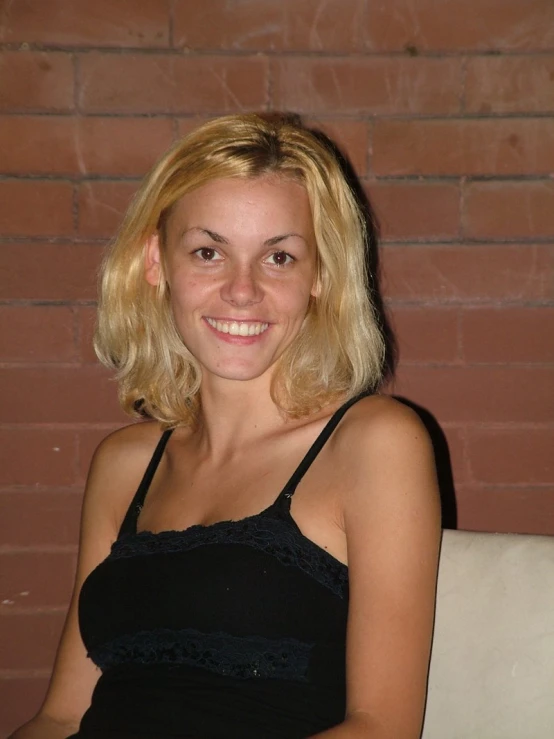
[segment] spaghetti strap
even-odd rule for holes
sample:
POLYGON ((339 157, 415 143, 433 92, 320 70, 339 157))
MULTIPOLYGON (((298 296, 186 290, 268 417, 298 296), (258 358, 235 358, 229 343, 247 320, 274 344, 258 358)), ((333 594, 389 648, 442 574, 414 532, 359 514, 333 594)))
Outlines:
POLYGON ((294 493, 297 486, 323 447, 338 424, 348 409, 362 398, 367 396, 369 392, 364 392, 356 396, 345 403, 335 411, 293 473, 281 492, 276 502, 279 503, 283 498, 290 499, 294 493))
POLYGON ((118 533, 118 539, 125 534, 132 534, 136 533, 136 524, 147 493, 155 473, 158 467, 167 443, 174 429, 167 429, 161 436, 156 447, 137 490, 129 506, 118 533))

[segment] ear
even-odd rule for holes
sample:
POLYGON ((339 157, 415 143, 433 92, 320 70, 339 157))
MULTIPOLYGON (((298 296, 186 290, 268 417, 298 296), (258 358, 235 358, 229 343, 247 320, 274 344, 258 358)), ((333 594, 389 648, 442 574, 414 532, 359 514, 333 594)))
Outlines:
POLYGON ((310 293, 311 296, 316 299, 320 297, 321 293, 321 279, 319 275, 315 275, 314 279, 310 293))
POLYGON ((159 236, 158 232, 147 239, 145 255, 145 278, 148 283, 153 286, 158 286, 162 277, 161 260, 160 255, 159 236))

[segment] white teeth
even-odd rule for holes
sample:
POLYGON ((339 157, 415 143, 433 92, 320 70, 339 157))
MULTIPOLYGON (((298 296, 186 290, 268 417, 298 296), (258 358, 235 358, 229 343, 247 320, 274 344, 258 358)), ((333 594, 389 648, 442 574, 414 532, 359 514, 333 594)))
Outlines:
POLYGON ((211 318, 206 318, 208 323, 219 331, 225 333, 236 336, 254 336, 264 332, 268 328, 269 324, 265 323, 239 322, 236 321, 228 322, 217 321, 211 318))

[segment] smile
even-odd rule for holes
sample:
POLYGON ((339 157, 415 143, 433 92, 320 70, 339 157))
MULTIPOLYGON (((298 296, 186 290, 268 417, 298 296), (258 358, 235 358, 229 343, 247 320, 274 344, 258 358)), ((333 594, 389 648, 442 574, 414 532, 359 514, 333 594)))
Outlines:
POLYGON ((234 336, 253 336, 258 335, 264 332, 268 329, 269 325, 268 323, 256 322, 243 322, 233 321, 229 322, 216 320, 212 318, 206 317, 206 321, 214 328, 220 332, 234 336))

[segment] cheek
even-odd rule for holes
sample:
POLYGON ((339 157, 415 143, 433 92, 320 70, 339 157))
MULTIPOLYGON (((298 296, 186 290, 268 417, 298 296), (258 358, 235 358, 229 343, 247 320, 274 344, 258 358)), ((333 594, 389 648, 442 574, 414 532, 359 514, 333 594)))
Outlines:
POLYGON ((198 294, 200 286, 197 279, 187 274, 180 274, 177 272, 169 282, 170 292, 175 302, 185 304, 189 302, 198 294))
POLYGON ((283 297, 283 305, 287 305, 292 312, 308 306, 310 300, 311 294, 310 290, 311 286, 307 281, 303 280, 291 285, 290 285, 283 297))
POLYGON ((183 325, 189 320, 194 320, 194 316, 203 313, 210 302, 210 297, 212 290, 209 284, 202 280, 189 275, 185 276, 175 275, 170 284, 171 306, 177 323, 183 325))

